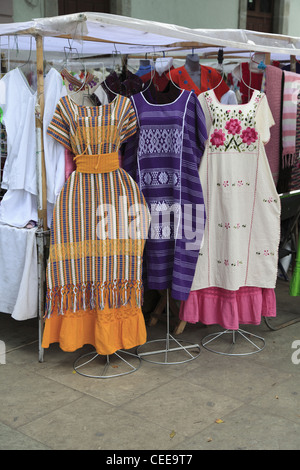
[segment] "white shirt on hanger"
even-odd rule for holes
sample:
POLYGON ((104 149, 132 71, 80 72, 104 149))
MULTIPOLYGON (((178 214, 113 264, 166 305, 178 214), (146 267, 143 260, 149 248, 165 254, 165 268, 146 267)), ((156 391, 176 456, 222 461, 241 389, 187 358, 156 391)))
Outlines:
POLYGON ((230 90, 224 94, 221 98, 221 100, 220 100, 222 104, 238 104, 238 103, 235 92, 232 90, 230 90))
MULTIPOLYGON (((1 80, 2 99, 0 105, 3 111, 3 122, 5 126, 7 135, 7 158, 4 166, 2 188, 7 189, 0 206, 0 222, 19 227, 23 227, 31 220, 37 221, 37 204, 36 151, 35 116, 35 109, 37 94, 29 85, 22 71, 17 67, 5 75, 1 80)), ((47 128, 53 116, 57 102, 66 92, 61 75, 52 67, 44 79, 44 108, 43 133, 47 188, 47 195, 48 223, 50 227, 55 200, 64 183, 65 163, 63 146, 56 142, 47 135, 47 128)))

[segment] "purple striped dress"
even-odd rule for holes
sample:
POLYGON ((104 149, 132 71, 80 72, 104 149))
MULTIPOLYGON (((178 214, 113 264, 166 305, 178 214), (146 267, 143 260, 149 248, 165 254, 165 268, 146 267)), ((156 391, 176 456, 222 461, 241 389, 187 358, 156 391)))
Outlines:
POLYGON ((136 135, 128 141, 123 152, 123 168, 135 179, 147 202, 151 213, 151 224, 145 250, 144 267, 144 286, 149 289, 161 290, 170 288, 172 297, 178 300, 186 300, 190 291, 197 262, 205 224, 205 210, 201 184, 198 172, 200 161, 204 150, 207 133, 203 111, 195 93, 183 90, 175 100, 166 104, 153 104, 145 93, 139 93, 131 97, 137 117, 139 130, 136 135))

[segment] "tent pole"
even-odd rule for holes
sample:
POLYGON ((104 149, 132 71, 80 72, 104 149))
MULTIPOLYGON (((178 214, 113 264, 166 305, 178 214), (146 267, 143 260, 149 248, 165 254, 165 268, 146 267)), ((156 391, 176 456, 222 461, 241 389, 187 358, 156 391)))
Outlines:
POLYGON ((42 36, 36 35, 36 61, 37 83, 37 99, 35 112, 36 124, 36 161, 38 214, 37 246, 38 266, 38 311, 39 333, 39 362, 43 362, 44 352, 42 346, 42 338, 44 322, 45 282, 45 252, 47 229, 47 196, 46 173, 44 153, 43 130, 44 100, 44 87, 43 42, 42 36))

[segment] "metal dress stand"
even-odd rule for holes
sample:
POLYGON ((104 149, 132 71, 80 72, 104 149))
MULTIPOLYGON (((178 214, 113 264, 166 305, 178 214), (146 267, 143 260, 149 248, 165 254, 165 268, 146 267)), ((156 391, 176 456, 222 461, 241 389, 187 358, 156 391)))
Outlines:
POLYGON ((95 351, 90 352, 81 356, 75 360, 73 367, 76 372, 81 375, 86 377, 102 379, 118 377, 130 374, 138 370, 140 366, 141 362, 140 358, 135 354, 124 350, 120 350, 111 355, 104 356, 99 354, 95 351), (124 356, 129 356, 134 360, 133 364, 127 361, 124 356), (85 373, 80 369, 85 366, 85 373), (120 371, 120 367, 125 369, 120 371), (100 367, 102 369, 99 374, 100 367))
POLYGON ((167 313, 167 326, 166 337, 162 339, 151 340, 142 345, 137 348, 137 353, 139 357, 145 361, 157 364, 179 364, 191 361, 197 358, 200 354, 200 346, 187 341, 182 340, 178 341, 170 334, 170 324, 169 291, 167 288, 166 315, 167 313), (161 349, 148 350, 148 345, 152 345, 154 343, 162 344, 161 349), (159 360, 150 357, 156 355, 161 355, 163 359, 159 360), (184 357, 178 361, 177 357, 179 353, 183 353, 184 357), (170 357, 173 352, 176 358, 174 360, 170 357), (171 348, 171 341, 175 345, 171 348), (141 350, 146 349, 144 352, 141 350))
POLYGON ((260 352, 264 349, 265 345, 265 340, 261 337, 254 334, 241 329, 235 330, 227 330, 207 335, 206 337, 202 339, 201 343, 204 348, 212 352, 223 355, 234 356, 244 356, 249 355, 260 352), (227 334, 232 333, 232 342, 223 341, 221 345, 224 349, 214 349, 207 345, 215 341, 221 338, 223 340, 227 334), (234 352, 233 349, 235 347, 237 348, 241 345, 237 343, 237 335, 243 340, 242 347, 245 344, 253 350, 246 350, 246 352, 234 352))

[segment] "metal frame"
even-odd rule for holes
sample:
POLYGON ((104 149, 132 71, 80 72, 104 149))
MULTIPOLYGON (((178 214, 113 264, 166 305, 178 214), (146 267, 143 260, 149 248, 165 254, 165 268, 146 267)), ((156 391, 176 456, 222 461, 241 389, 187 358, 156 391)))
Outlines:
POLYGON ((265 345, 265 340, 261 337, 254 334, 241 329, 236 330, 227 330, 207 335, 206 337, 202 339, 201 343, 204 348, 212 352, 223 355, 230 356, 245 356, 254 354, 260 352, 264 349, 265 345), (230 346, 229 344, 229 349, 233 349, 234 346, 236 346, 236 336, 239 335, 255 349, 251 350, 253 351, 248 351, 243 353, 233 352, 225 352, 208 347, 207 344, 213 342, 224 335, 232 333, 232 342, 230 346), (248 336, 257 339, 262 343, 262 346, 257 345, 256 343, 246 336, 248 336))
POLYGON ((188 341, 181 340, 179 341, 174 338, 170 333, 170 323, 169 318, 170 314, 169 301, 169 289, 167 289, 167 299, 166 306, 167 322, 167 326, 166 337, 162 339, 158 339, 146 342, 145 344, 138 347, 137 352, 138 356, 145 361, 157 364, 171 365, 172 364, 180 364, 184 363, 189 362, 197 358, 200 354, 201 350, 199 344, 194 344, 188 341), (142 352, 142 349, 157 342, 162 343, 162 349, 147 351, 142 352), (177 352, 184 353, 184 358, 181 360, 170 360, 169 357, 172 352, 179 353, 177 352), (163 354, 163 360, 155 360, 150 358, 150 356, 154 356, 159 354, 163 354), (175 344, 175 347, 170 347, 170 343, 172 340, 175 344), (189 350, 197 350, 194 353, 189 350))
POLYGON ((106 361, 104 365, 99 364, 99 368, 103 366, 102 373, 98 374, 93 374, 86 372, 80 371, 81 367, 88 366, 94 361, 100 358, 104 359, 105 356, 100 356, 97 352, 93 351, 83 355, 79 357, 75 360, 73 366, 75 372, 85 377, 92 378, 102 379, 118 377, 125 375, 131 374, 139 369, 141 363, 141 359, 137 355, 124 350, 120 350, 116 352, 111 356, 119 359, 118 364, 114 365, 111 365, 111 360, 109 355, 106 356, 106 361), (131 356, 138 361, 137 367, 126 360, 122 355, 122 354, 131 356), (119 367, 126 365, 129 369, 123 372, 119 372, 119 367), (116 373, 107 375, 110 365, 112 370, 115 370, 116 373), (93 356, 85 362, 79 363, 84 359, 90 357, 88 356, 93 356))

